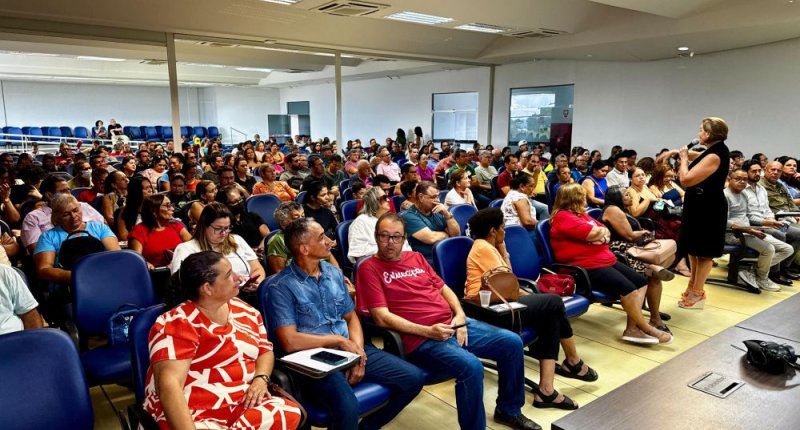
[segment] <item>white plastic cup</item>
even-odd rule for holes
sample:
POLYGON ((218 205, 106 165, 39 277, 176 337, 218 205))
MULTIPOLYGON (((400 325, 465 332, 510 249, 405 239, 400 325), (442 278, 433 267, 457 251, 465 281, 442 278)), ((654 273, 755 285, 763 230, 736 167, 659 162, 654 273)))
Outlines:
POLYGON ((491 298, 492 292, 488 290, 483 290, 479 291, 480 302, 482 307, 489 307, 491 298))

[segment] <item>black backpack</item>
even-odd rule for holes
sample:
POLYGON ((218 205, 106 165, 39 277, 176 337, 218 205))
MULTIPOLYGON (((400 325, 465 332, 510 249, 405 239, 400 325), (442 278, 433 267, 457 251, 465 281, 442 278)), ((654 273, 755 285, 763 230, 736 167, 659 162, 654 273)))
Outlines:
POLYGON ((105 246, 100 240, 92 236, 85 230, 79 230, 70 233, 62 243, 58 253, 58 260, 60 267, 66 270, 71 270, 79 259, 87 255, 100 252, 105 251, 105 246))

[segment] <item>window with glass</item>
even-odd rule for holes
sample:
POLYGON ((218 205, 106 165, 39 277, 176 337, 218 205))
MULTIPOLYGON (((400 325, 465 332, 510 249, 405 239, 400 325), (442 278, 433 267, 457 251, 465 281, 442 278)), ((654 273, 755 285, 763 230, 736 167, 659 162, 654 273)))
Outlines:
POLYGON ((461 92, 457 93, 433 93, 432 114, 432 137, 434 141, 476 142, 478 133, 478 92, 461 92))
POLYGON ((548 143, 552 149, 558 148, 559 152, 568 151, 571 143, 573 101, 574 97, 574 85, 563 85, 559 86, 521 88, 511 88, 509 130, 508 140, 510 145, 515 145, 522 140, 539 143, 548 143))

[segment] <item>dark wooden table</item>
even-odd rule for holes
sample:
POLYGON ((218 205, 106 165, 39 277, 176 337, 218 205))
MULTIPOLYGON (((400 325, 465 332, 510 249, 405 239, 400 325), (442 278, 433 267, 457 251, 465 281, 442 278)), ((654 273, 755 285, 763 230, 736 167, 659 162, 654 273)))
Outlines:
MULTIPOLYGON (((795 295, 744 321, 736 325, 738 327, 796 342, 800 342, 800 293, 795 295)), ((800 428, 799 422, 797 428, 800 428)))
POLYGON ((639 430, 668 429, 770 429, 800 429, 800 373, 793 372, 777 376, 758 371, 747 364, 743 351, 733 348, 731 344, 744 349, 743 341, 749 339, 771 340, 780 343, 788 343, 800 351, 800 343, 756 332, 740 327, 731 327, 667 362, 558 420, 552 424, 552 429, 562 430, 589 429, 639 430), (708 371, 713 371, 746 383, 723 400, 687 386, 708 371))

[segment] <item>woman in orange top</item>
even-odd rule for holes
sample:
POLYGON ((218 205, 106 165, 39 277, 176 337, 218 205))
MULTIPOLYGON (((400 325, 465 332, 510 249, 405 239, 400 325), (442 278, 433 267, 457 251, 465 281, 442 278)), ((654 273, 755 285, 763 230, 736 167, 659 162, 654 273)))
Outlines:
MULTIPOLYGON (((572 331, 561 296, 551 294, 530 294, 521 289, 519 302, 526 305, 526 309, 520 311, 522 324, 534 328, 540 337, 530 348, 533 355, 540 363, 540 377, 538 390, 534 390, 534 407, 541 408, 577 409, 578 405, 568 397, 560 394, 554 387, 554 374, 586 381, 595 381, 598 377, 597 373, 583 362, 577 351, 572 331), (555 364, 559 354, 559 343, 564 350, 566 357, 561 365, 555 364)), ((467 278, 465 288, 465 299, 476 299, 481 287, 481 280, 485 272, 498 267, 511 268, 504 241, 504 213, 498 208, 486 208, 476 213, 468 222, 474 242, 467 260, 467 278)))
POLYGON ((262 179, 262 181, 254 185, 252 195, 265 194, 274 194, 282 201, 293 201, 298 193, 285 182, 276 180, 275 168, 272 164, 264 163, 259 166, 259 173, 262 179))
POLYGON ((269 393, 268 386, 275 359, 261 316, 258 311, 236 297, 239 292, 240 276, 233 274, 230 262, 220 254, 211 250, 190 255, 183 263, 179 275, 180 283, 170 301, 174 307, 159 317, 150 331, 149 338, 151 364, 147 377, 144 407, 162 429, 177 428, 278 429, 296 429, 301 417, 298 405, 269 393))
POLYGON ((278 143, 271 143, 270 146, 270 154, 271 160, 266 158, 265 162, 272 162, 273 164, 282 165, 284 164, 284 155, 280 152, 278 143))

